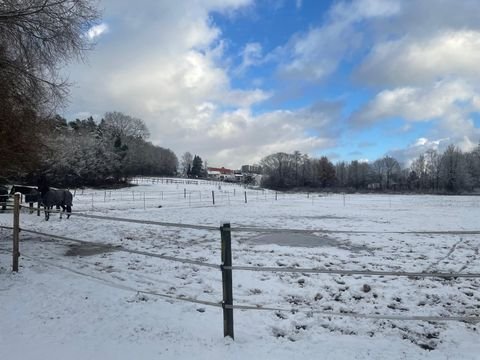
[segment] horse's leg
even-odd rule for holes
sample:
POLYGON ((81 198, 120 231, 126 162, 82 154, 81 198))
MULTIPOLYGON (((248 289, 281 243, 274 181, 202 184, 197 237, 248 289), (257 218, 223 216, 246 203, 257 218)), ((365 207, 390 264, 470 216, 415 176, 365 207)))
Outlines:
POLYGON ((72 211, 71 208, 70 204, 69 206, 68 204, 66 207, 67 217, 68 220, 70 216, 72 211))
POLYGON ((46 206, 44 206, 45 216, 45 220, 48 221, 49 219, 50 214, 49 213, 49 208, 46 206))
POLYGON ((56 205, 56 209, 59 213, 60 215, 60 219, 62 219, 62 212, 60 210, 60 205, 56 205))

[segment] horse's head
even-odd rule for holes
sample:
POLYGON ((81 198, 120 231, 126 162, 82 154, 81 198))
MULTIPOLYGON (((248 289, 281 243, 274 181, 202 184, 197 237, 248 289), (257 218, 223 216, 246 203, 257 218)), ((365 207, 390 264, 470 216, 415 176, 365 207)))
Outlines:
POLYGON ((49 188, 48 181, 45 175, 41 175, 37 180, 37 183, 38 191, 41 193, 42 197, 50 190, 49 188))

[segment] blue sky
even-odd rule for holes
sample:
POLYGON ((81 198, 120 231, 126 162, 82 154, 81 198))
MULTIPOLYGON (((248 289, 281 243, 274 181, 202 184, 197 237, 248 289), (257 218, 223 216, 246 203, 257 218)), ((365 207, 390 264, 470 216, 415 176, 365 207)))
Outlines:
POLYGON ((69 119, 91 115, 99 118, 107 111, 121 111, 143 119, 150 130, 152 143, 170 148, 180 156, 185 150, 197 154, 214 166, 238 167, 243 164, 259 162, 262 157, 278 151, 291 152, 298 150, 311 156, 328 155, 334 162, 356 160, 372 161, 387 154, 395 156, 406 165, 415 157, 431 148, 441 151, 452 142, 466 152, 478 145, 480 138, 480 101, 478 64, 480 60, 480 2, 473 0, 363 0, 349 1, 283 0, 240 0, 168 1, 144 0, 133 3, 127 0, 103 0, 104 18, 88 35, 97 44, 85 63, 74 64, 64 69, 75 85, 72 90, 71 101, 64 114, 69 119))

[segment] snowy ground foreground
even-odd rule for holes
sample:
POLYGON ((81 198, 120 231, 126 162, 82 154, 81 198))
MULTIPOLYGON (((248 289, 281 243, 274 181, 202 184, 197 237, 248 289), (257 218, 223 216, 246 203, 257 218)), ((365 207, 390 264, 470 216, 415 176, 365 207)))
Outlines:
MULTIPOLYGON (((20 273, 11 273, 11 232, 0 228, 0 359, 15 356, 20 359, 191 359, 386 359, 479 359, 478 325, 461 322, 430 322, 359 319, 323 316, 303 309, 385 315, 480 316, 479 279, 456 279, 352 276, 338 276, 315 274, 234 271, 234 304, 261 305, 285 309, 300 308, 299 312, 235 310, 235 341, 223 338, 222 308, 165 299, 148 293, 152 292, 216 302, 222 299, 221 274, 218 270, 101 248, 99 253, 72 243, 21 232, 20 273), (372 289, 365 293, 364 284, 372 289)), ((233 227, 253 226, 276 229, 280 228, 378 231, 378 234, 316 234, 320 240, 307 247, 309 239, 279 234, 278 244, 272 244, 272 237, 257 233, 232 232, 233 265, 343 269, 480 273, 478 235, 442 235, 382 234, 381 231, 419 231, 480 230, 480 197, 358 195, 334 195, 280 194, 248 189, 246 205, 243 187, 231 185, 155 183, 149 181, 127 190, 107 191, 76 191, 73 210, 90 214, 157 221, 218 226, 223 221, 230 221, 233 227), (212 189, 216 204, 212 205, 212 189)), ((82 240, 122 246, 126 248, 220 264, 220 232, 117 222, 77 217, 60 220, 55 213, 48 222, 22 211, 20 227, 82 240)), ((12 226, 12 213, 0 213, 0 225, 12 226)))

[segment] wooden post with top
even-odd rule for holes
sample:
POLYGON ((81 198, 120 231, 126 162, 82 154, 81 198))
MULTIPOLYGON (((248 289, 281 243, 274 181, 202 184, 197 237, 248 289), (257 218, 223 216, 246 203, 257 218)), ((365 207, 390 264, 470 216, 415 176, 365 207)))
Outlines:
POLYGON ((225 269, 225 267, 232 267, 231 240, 231 231, 230 223, 223 223, 220 228, 221 234, 221 267, 222 273, 223 295, 223 300, 222 304, 223 310, 224 337, 230 336, 234 340, 234 332, 233 309, 233 297, 232 274, 232 269, 225 269))
POLYGON ((12 263, 12 269, 14 272, 18 272, 19 262, 19 234, 20 230, 19 226, 20 204, 20 198, 21 194, 18 192, 14 194, 14 200, 13 223, 13 240, 12 263))

